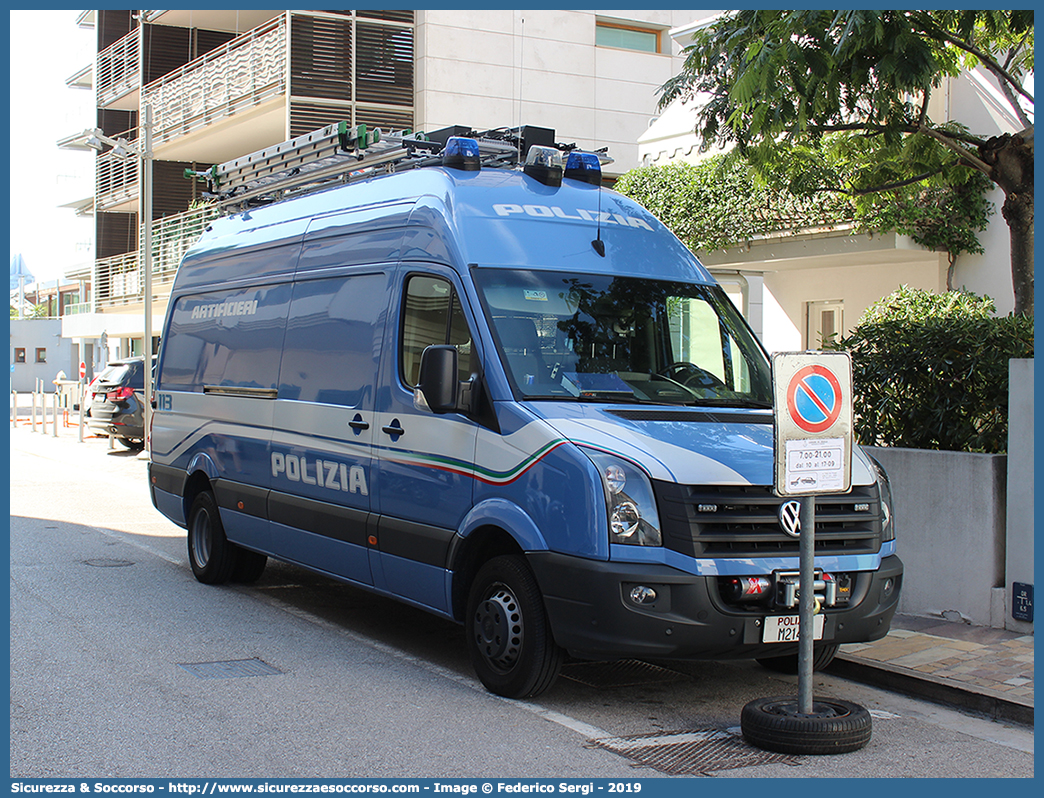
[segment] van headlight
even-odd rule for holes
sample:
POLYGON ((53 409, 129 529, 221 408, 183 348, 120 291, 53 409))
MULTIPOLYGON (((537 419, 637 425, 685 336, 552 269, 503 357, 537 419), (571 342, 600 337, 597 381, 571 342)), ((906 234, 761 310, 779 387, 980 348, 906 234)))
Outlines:
POLYGON ((870 457, 877 475, 877 483, 880 499, 882 515, 881 521, 882 535, 882 542, 895 540, 895 524, 892 495, 888 476, 882 465, 875 458, 870 457))
POLYGON ((662 537, 651 483, 647 475, 633 463, 606 453, 583 449, 600 473, 606 495, 610 542, 619 544, 653 546, 662 546, 662 537))

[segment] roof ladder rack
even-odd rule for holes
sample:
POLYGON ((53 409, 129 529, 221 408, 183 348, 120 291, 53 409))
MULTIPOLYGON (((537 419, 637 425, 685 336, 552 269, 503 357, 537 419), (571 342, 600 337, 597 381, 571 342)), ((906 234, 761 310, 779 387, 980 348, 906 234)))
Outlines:
MULTIPOLYGON (((450 136, 465 135, 478 141, 481 161, 484 166, 509 166, 519 162, 519 150, 524 144, 520 129, 500 129, 479 133, 464 127, 446 128, 428 135, 406 131, 383 133, 380 128, 369 129, 365 124, 350 128, 343 120, 290 140, 212 167, 204 171, 185 170, 185 177, 197 179, 207 184, 206 198, 214 199, 222 212, 227 213, 375 174, 440 164, 442 149, 450 136)), ((572 149, 575 145, 557 145, 563 149, 572 149)))

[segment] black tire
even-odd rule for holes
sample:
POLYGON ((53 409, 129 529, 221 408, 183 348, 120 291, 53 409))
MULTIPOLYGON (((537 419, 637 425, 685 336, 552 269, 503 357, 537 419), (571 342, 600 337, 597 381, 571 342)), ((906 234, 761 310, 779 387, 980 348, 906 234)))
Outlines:
POLYGON ((240 550, 227 540, 213 494, 208 491, 202 491, 194 500, 189 517, 187 541, 189 562, 196 579, 202 583, 214 585, 228 582, 233 572, 240 550))
POLYGON ((553 639, 539 587, 528 566, 521 557, 508 555, 494 558, 482 565, 471 587, 465 620, 465 636, 474 669, 483 685, 492 693, 514 699, 535 697, 551 687, 558 675, 564 654, 553 639))
POLYGON ((230 578, 232 582, 247 584, 255 583, 264 572, 267 562, 267 556, 259 553, 244 549, 236 546, 237 550, 236 561, 230 578))
MULTIPOLYGON (((799 669, 799 657, 797 653, 778 657, 762 657, 755 659, 758 663, 769 669, 780 673, 797 674, 799 669)), ((828 644, 822 645, 814 644, 813 648, 812 667, 814 673, 823 670, 833 661, 839 649, 839 644, 828 644)))
POLYGON ((852 752, 861 749, 870 741, 872 732, 872 718, 866 709, 854 703, 832 698, 813 700, 813 713, 809 715, 798 714, 798 700, 789 696, 754 700, 743 707, 741 715, 741 727, 744 738, 753 745, 766 750, 787 754, 829 755, 852 752))
POLYGON ((116 437, 116 441, 129 450, 140 450, 144 447, 144 443, 140 440, 121 437, 116 437))

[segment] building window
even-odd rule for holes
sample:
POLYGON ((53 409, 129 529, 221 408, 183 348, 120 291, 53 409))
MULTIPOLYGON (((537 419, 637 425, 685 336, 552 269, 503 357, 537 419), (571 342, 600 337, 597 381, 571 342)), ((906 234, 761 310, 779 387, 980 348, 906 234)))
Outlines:
POLYGON ((36 348, 36 363, 46 363, 46 348, 36 348))
POLYGON ((18 347, 14 351, 14 363, 26 363, 26 349, 18 347))
POLYGON ((599 21, 596 25, 596 46, 656 53, 661 52, 660 45, 661 35, 659 31, 599 21))

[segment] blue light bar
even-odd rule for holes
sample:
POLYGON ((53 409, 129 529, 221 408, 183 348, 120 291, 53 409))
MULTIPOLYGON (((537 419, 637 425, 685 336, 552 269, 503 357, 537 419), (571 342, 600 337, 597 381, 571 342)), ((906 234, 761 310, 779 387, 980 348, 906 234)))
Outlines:
POLYGON ((593 153, 573 151, 569 153, 566 161, 564 177, 577 180, 598 186, 602 184, 602 175, 600 162, 597 154, 593 153))
POLYGON ((449 137, 443 152, 442 162, 444 167, 459 169, 465 171, 480 171, 480 152, 477 140, 463 137, 449 137))

